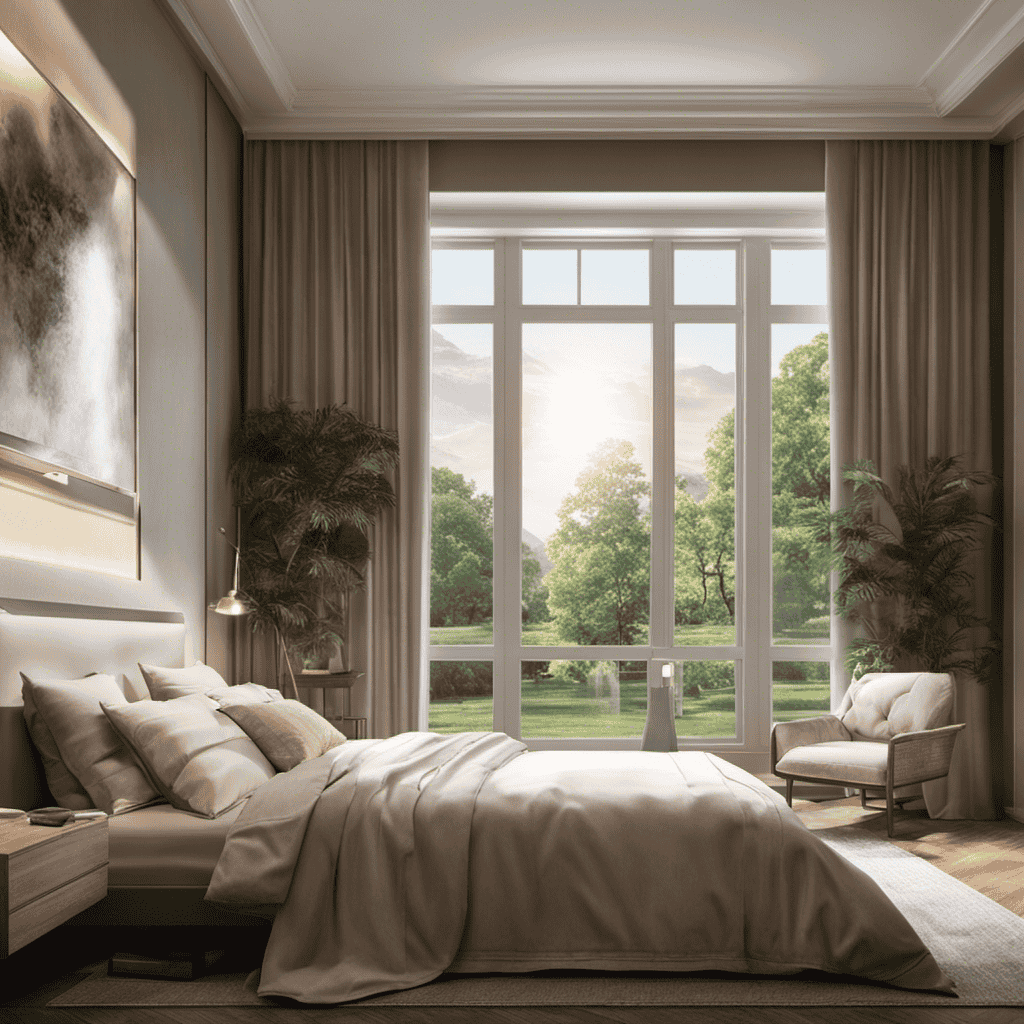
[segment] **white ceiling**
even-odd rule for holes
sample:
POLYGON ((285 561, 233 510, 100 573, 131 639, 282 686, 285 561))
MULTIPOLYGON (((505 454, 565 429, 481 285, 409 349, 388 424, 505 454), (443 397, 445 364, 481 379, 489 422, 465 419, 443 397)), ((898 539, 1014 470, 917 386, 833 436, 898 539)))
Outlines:
POLYGON ((1024 130, 1024 0, 161 0, 218 84, 249 137, 681 137, 858 137, 1009 138, 1024 130))

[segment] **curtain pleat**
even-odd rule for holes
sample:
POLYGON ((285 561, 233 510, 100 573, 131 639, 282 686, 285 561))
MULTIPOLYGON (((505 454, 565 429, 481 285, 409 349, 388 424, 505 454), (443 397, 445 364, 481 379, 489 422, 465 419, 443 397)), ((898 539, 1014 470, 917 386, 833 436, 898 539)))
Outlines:
MULTIPOLYGON (((366 673, 365 683, 353 690, 353 704, 368 716, 370 735, 383 736, 423 727, 426 703, 425 628, 429 579, 427 567, 429 390, 429 196, 426 141, 259 141, 246 143, 244 209, 245 350, 243 354, 246 409, 286 397, 305 409, 341 403, 366 419, 399 432, 400 462, 394 481, 398 506, 381 516, 372 529, 368 590, 352 602, 352 666, 366 673)), ((264 672, 269 652, 263 643, 264 672)))
MULTIPOLYGON (((832 469, 834 505, 850 498, 849 485, 839 486, 842 467, 858 459, 872 459, 885 481, 894 485, 899 466, 921 467, 929 456, 961 455, 971 471, 992 471, 989 286, 989 143, 966 141, 840 141, 826 143, 826 216, 830 271, 830 354, 832 389, 832 469)), ((932 818, 996 818, 988 728, 988 690, 973 678, 957 678, 954 719, 969 726, 959 734, 949 778, 923 784, 925 801, 932 818)), ((990 541, 973 562, 979 615, 992 615, 992 549, 990 541)), ((841 665, 842 653, 852 634, 848 623, 834 618, 833 708, 850 682, 841 665)))

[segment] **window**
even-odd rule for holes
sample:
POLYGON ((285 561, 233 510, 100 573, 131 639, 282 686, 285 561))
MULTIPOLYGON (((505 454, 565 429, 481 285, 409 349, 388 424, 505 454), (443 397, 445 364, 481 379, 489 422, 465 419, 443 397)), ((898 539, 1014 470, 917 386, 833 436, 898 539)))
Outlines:
POLYGON ((828 369, 821 198, 798 197, 811 212, 803 216, 736 196, 722 201, 724 228, 716 230, 706 206, 664 203, 657 217, 624 208, 619 218, 582 212, 565 228, 565 203, 539 196, 527 215, 494 212, 492 222, 465 229, 465 218, 436 215, 433 240, 431 676, 430 729, 441 731, 496 728, 534 746, 637 747, 644 726, 648 682, 656 683, 665 663, 673 665, 679 743, 734 752, 766 750, 771 721, 828 710, 828 594, 824 552, 807 515, 828 498, 828 369))

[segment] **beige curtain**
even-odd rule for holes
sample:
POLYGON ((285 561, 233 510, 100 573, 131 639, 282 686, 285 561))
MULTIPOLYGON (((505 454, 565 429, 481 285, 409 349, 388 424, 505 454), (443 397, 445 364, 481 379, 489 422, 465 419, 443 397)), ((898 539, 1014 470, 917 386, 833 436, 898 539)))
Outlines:
MULTIPOLYGON (((826 152, 827 231, 830 271, 833 480, 840 480, 841 467, 859 458, 873 459, 883 478, 892 483, 899 465, 919 466, 931 455, 963 455, 969 469, 992 471, 989 285, 989 143, 964 141, 829 141, 826 152)), ((932 818, 996 818, 988 723, 989 690, 973 678, 958 678, 953 720, 968 724, 958 737, 949 778, 922 785, 925 803, 932 818)), ((992 615, 992 556, 990 547, 975 563, 978 614, 992 615)), ((834 620, 840 655, 833 667, 833 702, 840 698, 850 680, 841 669, 841 653, 850 634, 848 624, 834 620)), ((835 487, 834 503, 849 496, 835 487)))
POLYGON ((397 507, 374 524, 368 591, 355 601, 352 637, 353 667, 366 672, 365 681, 352 690, 354 713, 368 716, 370 736, 384 736, 424 727, 426 702, 426 612, 428 603, 429 393, 429 195, 426 141, 249 141, 245 149, 244 230, 245 341, 244 345, 245 408, 260 406, 275 398, 287 398, 306 408, 341 403, 371 421, 399 431, 400 463, 396 476, 397 507))

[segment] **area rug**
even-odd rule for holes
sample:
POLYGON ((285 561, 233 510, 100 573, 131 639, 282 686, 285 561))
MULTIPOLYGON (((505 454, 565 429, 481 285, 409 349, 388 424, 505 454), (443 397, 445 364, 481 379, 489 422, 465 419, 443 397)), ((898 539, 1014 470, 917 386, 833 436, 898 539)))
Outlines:
MULTIPOLYGON (((761 978, 712 972, 697 974, 602 974, 574 971, 544 972, 528 975, 447 975, 415 989, 376 996, 348 1005, 387 1006, 712 1006, 777 1005, 800 1006, 940 1005, 947 1006, 1024 1006, 1024 920, 919 858, 854 826, 819 831, 821 839, 875 879, 929 947, 940 967, 956 982, 958 997, 910 991, 814 971, 784 978, 761 978)), ((108 977, 102 964, 89 977, 50 1001, 48 1006, 282 1006, 282 1001, 261 999, 246 986, 247 974, 215 974, 192 981, 179 981, 108 977)))

